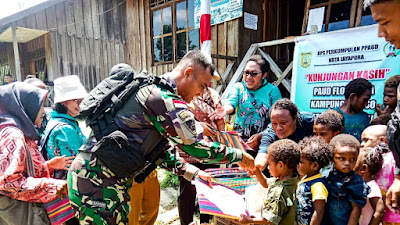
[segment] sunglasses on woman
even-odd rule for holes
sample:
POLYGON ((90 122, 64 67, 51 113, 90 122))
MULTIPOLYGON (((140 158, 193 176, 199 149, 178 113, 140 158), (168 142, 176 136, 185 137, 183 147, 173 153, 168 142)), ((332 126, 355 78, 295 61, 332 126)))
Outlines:
POLYGON ((249 71, 245 71, 242 73, 246 76, 250 76, 249 75, 252 77, 254 77, 261 73, 262 72, 253 72, 249 71))
POLYGON ((83 100, 84 99, 75 99, 72 101, 75 101, 79 106, 80 104, 83 100))

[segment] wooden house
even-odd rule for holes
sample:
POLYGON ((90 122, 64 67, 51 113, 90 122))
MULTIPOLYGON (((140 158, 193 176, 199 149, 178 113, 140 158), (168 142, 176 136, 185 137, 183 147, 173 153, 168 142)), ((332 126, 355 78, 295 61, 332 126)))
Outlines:
MULTIPOLYGON (((5 74, 11 74, 16 78, 23 80, 27 74, 34 74, 46 81, 51 81, 60 76, 78 74, 85 86, 90 89, 107 76, 111 67, 120 62, 128 63, 136 70, 145 69, 149 72, 160 75, 173 69, 185 52, 199 47, 199 30, 195 28, 194 21, 195 5, 200 0, 50 0, 43 3, 0 20, 0 81, 5 74)), ((370 14, 361 10, 362 0, 213 0, 212 3, 225 2, 232 4, 241 4, 243 13, 239 17, 212 25, 212 56, 220 74, 224 74, 226 70, 235 71, 251 45, 255 43, 270 41, 300 35, 305 31, 309 9, 325 7, 324 31, 330 31, 334 23, 345 21, 339 25, 340 29, 362 25, 362 19, 370 14), (252 29, 246 28, 244 13, 248 13, 257 19, 252 29)), ((292 60, 294 43, 262 48, 282 70, 288 66, 292 60)), ((227 73, 225 79, 229 80, 233 73, 227 73)), ((271 75, 270 80, 277 79, 271 75)))

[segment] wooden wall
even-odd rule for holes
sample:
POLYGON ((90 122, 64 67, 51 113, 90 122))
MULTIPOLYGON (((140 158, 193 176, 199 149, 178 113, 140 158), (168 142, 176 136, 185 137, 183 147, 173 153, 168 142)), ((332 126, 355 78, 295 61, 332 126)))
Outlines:
MULTIPOLYGON (((300 36, 304 12, 305 0, 279 0, 271 1, 265 0, 266 15, 266 19, 265 24, 266 29, 264 31, 265 41, 269 41, 281 39, 291 36, 300 36)), ((287 44, 283 45, 269 47, 264 49, 275 61, 283 71, 289 63, 293 60, 293 54, 294 44, 287 44)))
POLYGON ((80 77, 83 84, 89 89, 93 88, 98 82, 107 77, 112 66, 120 62, 126 62, 125 57, 125 45, 127 40, 126 29, 126 5, 124 0, 72 0, 61 3, 25 17, 15 22, 17 26, 50 31, 48 34, 43 36, 47 64, 49 77, 51 80, 64 75, 76 74, 80 77))
MULTIPOLYGON (((128 63, 136 70, 146 69, 150 72, 159 75, 172 70, 175 65, 171 63, 155 65, 153 63, 151 28, 151 17, 150 0, 69 0, 35 13, 16 21, 17 26, 50 31, 47 35, 41 37, 40 41, 35 40, 31 47, 21 48, 22 53, 33 50, 35 46, 44 45, 47 62, 49 81, 63 75, 78 74, 85 86, 90 89, 107 76, 111 67, 120 62, 128 63)), ((223 74, 228 64, 233 61, 238 65, 252 43, 278 39, 288 36, 300 34, 303 11, 305 0, 276 0, 272 1, 262 0, 243 1, 243 11, 258 15, 258 29, 255 31, 244 28, 244 21, 243 17, 212 26, 212 54, 218 71, 223 74)), ((291 46, 282 46, 265 49, 283 70, 291 60, 292 54, 291 46)), ((23 62, 22 70, 24 75, 28 71, 23 62)), ((15 63, 10 54, 10 63, 15 63)), ((13 65, 10 69, 16 71, 13 65)))
POLYGON ((217 70, 220 74, 220 75, 224 74, 226 68, 232 61, 236 61, 235 68, 241 62, 237 60, 239 56, 239 52, 240 44, 239 46, 240 38, 239 32, 240 28, 240 19, 236 19, 219 24, 213 25, 211 28, 212 39, 211 37, 212 46, 211 53, 217 70))
POLYGON ((264 11, 263 6, 263 0, 253 0, 251 1, 243 1, 243 11, 258 16, 257 30, 255 30, 249 29, 244 27, 244 16, 239 19, 240 23, 239 30, 239 35, 241 40, 239 48, 240 56, 239 54, 240 59, 242 59, 251 45, 250 44, 263 42, 264 11))
POLYGON ((152 67, 152 39, 150 29, 151 18, 150 13, 150 1, 146 0, 126 0, 126 7, 127 15, 126 21, 127 25, 126 30, 127 35, 126 54, 126 58, 128 62, 135 70, 139 71, 146 68, 150 72, 156 74, 162 74, 166 71, 171 70, 173 66, 171 65, 161 65, 156 67, 152 67))
MULTIPOLYGON (((137 71, 145 68, 150 72, 157 75, 161 75, 173 69, 175 65, 172 63, 157 65, 153 65, 151 26, 151 18, 150 1, 144 0, 127 0, 127 39, 126 50, 127 60, 137 71)), ((235 19, 227 22, 212 26, 212 54, 219 73, 224 73, 227 65, 238 56, 239 42, 239 19, 235 19)))
POLYGON ((10 73, 12 74, 14 79, 16 79, 15 64, 13 49, 13 47, 12 43, 1 43, 0 41, 0 59, 2 59, 2 61, 5 57, 7 59, 9 63, 10 73))

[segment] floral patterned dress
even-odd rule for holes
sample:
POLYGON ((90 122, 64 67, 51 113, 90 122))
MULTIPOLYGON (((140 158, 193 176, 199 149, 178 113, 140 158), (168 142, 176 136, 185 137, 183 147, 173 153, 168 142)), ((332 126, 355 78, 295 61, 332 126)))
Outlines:
POLYGON ((0 130, 0 194, 15 199, 23 201, 32 202, 46 203, 56 198, 57 187, 62 185, 66 182, 50 178, 50 172, 39 150, 35 141, 30 139, 26 139, 22 131, 15 127, 11 126, 3 126, 0 130), (26 154, 27 150, 31 153, 35 172, 33 177, 28 177, 27 173, 26 158, 26 154))

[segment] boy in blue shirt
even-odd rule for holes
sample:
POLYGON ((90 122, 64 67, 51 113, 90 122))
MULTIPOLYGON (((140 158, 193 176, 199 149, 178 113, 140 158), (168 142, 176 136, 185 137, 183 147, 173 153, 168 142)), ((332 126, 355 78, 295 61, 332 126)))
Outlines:
POLYGON ((325 179, 325 183, 329 193, 324 215, 323 224, 328 225, 357 225, 361 214, 361 210, 365 205, 367 201, 367 195, 369 191, 368 185, 364 181, 358 174, 353 171, 355 167, 359 153, 360 144, 355 137, 347 134, 339 134, 330 140, 330 144, 333 149, 333 168, 325 179))
POLYGON ((363 110, 368 103, 372 93, 372 84, 367 80, 363 78, 357 78, 347 84, 345 88, 345 101, 341 107, 334 108, 338 111, 344 116, 344 121, 345 121, 343 133, 345 134, 349 134, 357 138, 358 141, 361 141, 361 134, 364 129, 369 125, 370 119, 367 113, 363 111, 363 110))
POLYGON ((300 162, 298 166, 298 172, 302 178, 298 184, 296 193, 297 201, 296 217, 297 225, 319 225, 322 221, 325 209, 325 204, 328 198, 328 192, 321 174, 320 173, 320 169, 326 166, 330 163, 332 156, 332 152, 330 146, 320 137, 306 137, 299 143, 300 147, 300 162))

